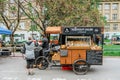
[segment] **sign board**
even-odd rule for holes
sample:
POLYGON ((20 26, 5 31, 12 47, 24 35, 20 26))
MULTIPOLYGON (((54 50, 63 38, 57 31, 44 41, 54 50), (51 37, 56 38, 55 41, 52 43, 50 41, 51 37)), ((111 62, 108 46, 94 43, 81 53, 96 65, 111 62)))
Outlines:
POLYGON ((102 59, 103 51, 101 50, 88 50, 86 54, 87 54, 87 61, 89 64, 96 65, 101 65, 102 63, 102 59))
POLYGON ((63 29, 63 34, 68 35, 79 35, 79 34, 83 35, 87 35, 90 34, 88 35, 97 34, 101 34, 101 27, 66 27, 64 28, 63 29))

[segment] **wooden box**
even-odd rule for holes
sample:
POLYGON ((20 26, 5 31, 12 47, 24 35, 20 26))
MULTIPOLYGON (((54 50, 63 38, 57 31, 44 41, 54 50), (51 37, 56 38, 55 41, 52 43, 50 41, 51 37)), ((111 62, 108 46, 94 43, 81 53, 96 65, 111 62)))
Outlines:
POLYGON ((52 60, 58 60, 59 62, 60 58, 60 53, 56 53, 52 56, 52 60))

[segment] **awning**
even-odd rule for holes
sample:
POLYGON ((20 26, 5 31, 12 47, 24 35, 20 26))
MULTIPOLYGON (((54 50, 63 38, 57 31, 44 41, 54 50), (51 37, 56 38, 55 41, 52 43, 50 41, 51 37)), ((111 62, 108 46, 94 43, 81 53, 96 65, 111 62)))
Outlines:
POLYGON ((54 27, 51 26, 50 28, 50 26, 46 28, 46 33, 55 34, 57 34, 62 32, 61 27, 62 26, 52 26, 54 27))
POLYGON ((8 30, 9 29, 0 28, 0 34, 12 34, 12 31, 8 30))

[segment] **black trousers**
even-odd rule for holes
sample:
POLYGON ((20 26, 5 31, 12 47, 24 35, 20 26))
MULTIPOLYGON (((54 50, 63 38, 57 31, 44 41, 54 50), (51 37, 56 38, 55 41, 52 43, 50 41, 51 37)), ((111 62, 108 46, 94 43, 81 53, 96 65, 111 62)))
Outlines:
POLYGON ((33 67, 35 60, 36 59, 27 59, 26 61, 27 63, 27 67, 26 65, 27 69, 32 68, 33 68, 33 67))

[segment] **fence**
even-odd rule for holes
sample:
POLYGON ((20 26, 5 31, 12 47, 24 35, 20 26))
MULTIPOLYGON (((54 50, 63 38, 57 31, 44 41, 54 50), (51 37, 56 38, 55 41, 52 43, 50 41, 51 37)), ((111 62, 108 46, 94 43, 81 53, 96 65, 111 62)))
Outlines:
MULTIPOLYGON (((0 47, 0 56, 2 52, 2 54, 5 54, 7 53, 9 56, 10 52, 12 55, 10 56, 15 57, 23 57, 23 53, 22 55, 21 50, 23 47, 18 47, 14 46, 16 47, 0 47), (19 50, 19 53, 16 51, 19 50)), ((34 47, 35 50, 41 50, 43 48, 41 47, 37 46, 39 47, 34 47)))
MULTIPOLYGON (((17 53, 15 52, 19 49, 20 51, 22 48, 23 47, 0 47, 0 55, 4 54, 2 55, 8 55, 13 54, 10 56, 16 57, 14 56, 19 56, 15 54, 17 53)), ((21 56, 22 56, 22 54, 18 55, 21 56)))

